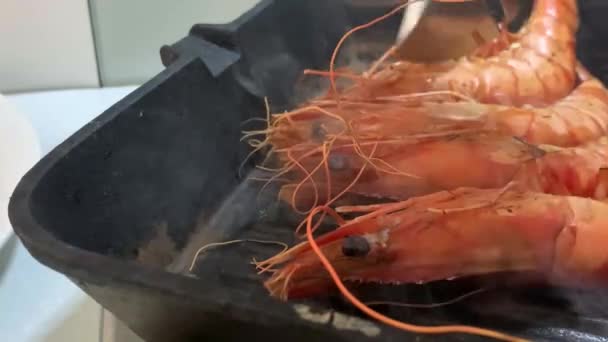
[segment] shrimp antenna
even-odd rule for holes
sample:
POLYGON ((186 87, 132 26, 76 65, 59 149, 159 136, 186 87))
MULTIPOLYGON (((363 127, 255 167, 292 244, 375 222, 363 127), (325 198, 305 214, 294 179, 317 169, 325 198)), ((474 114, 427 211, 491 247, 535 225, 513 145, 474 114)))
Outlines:
MULTIPOLYGON (((242 170, 246 164, 249 159, 253 157, 253 155, 265 147, 269 145, 268 136, 262 141, 258 141, 254 148, 245 158, 241 163, 238 170, 238 175, 240 178, 242 174, 242 170)), ((270 108, 268 98, 264 96, 264 101, 266 113, 266 120, 267 126, 266 131, 270 130, 270 108)), ((244 132, 245 136, 240 140, 242 141, 251 136, 256 135, 259 133, 254 131, 255 132, 244 132)))
POLYGON ((527 341, 527 340, 492 330, 477 327, 462 325, 428 326, 415 325, 396 320, 380 313, 359 300, 344 284, 333 266, 323 253, 313 237, 312 226, 312 217, 322 209, 315 208, 307 218, 306 231, 306 235, 309 243, 312 249, 319 259, 337 287, 345 298, 365 314, 383 323, 398 329, 414 333, 429 334, 463 333, 482 336, 504 341, 518 342, 527 341))
MULTIPOLYGON (((412 3, 421 0, 408 0, 398 6, 389 12, 384 15, 364 24, 355 27, 344 34, 337 44, 332 54, 330 62, 329 71, 330 85, 333 93, 336 97, 338 103, 340 102, 335 79, 335 63, 339 52, 342 46, 348 37, 357 32, 368 28, 373 26, 381 22, 398 13, 412 3)), ((446 0, 439 0, 444 1, 446 0)))
POLYGON ((413 308, 431 309, 450 305, 455 304, 476 295, 488 290, 485 288, 481 288, 469 292, 452 299, 443 302, 426 304, 404 303, 400 302, 388 301, 371 301, 364 303, 369 306, 385 305, 398 307, 413 308))

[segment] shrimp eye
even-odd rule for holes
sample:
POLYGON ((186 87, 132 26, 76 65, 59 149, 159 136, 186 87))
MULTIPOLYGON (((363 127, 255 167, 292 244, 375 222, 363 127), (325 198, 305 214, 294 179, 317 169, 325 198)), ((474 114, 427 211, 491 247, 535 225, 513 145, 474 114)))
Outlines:
POLYGON ((348 165, 348 161, 344 155, 334 154, 333 154, 329 156, 328 161, 329 167, 331 170, 335 170, 337 171, 346 169, 348 165))
POLYGON ((348 236, 343 239, 342 245, 342 252, 344 256, 351 257, 359 257, 366 256, 370 251, 370 245, 367 239, 361 236, 348 236))
POLYGON ((312 125, 311 129, 311 133, 313 140, 321 142, 322 141, 324 141, 327 134, 327 132, 320 122, 314 122, 312 125))

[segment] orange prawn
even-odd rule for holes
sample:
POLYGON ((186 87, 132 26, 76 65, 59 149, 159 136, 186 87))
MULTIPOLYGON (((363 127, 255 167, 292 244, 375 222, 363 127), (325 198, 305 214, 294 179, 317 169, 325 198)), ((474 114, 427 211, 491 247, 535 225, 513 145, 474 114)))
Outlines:
MULTIPOLYGON (((579 196, 605 200, 608 195, 608 136, 577 147, 564 148, 548 145, 532 145, 520 139, 492 134, 460 134, 440 138, 424 139, 418 142, 394 144, 376 148, 373 159, 382 162, 377 164, 384 167, 364 167, 368 161, 358 155, 351 146, 333 149, 326 162, 321 157, 301 159, 299 166, 285 176, 296 183, 284 185, 280 192, 280 198, 298 208, 306 206, 316 206, 319 199, 329 198, 343 192, 349 197, 353 195, 390 200, 402 200, 439 191, 456 189, 460 187, 499 188, 513 181, 518 182, 528 190, 546 193, 579 196), (332 173, 314 172, 314 167, 325 162, 332 173), (343 191, 357 176, 357 181, 347 190, 343 191)), ((363 146, 363 154, 369 154, 369 146, 363 146)))
MULTIPOLYGON (((608 231, 605 227, 608 219, 608 204, 592 199, 526 192, 514 187, 486 190, 463 188, 449 192, 442 192, 397 203, 337 208, 338 212, 362 213, 361 215, 340 225, 338 229, 314 239, 311 234, 311 216, 307 222, 308 240, 257 265, 263 269, 280 267, 264 284, 271 294, 283 300, 315 296, 333 289, 335 280, 342 293, 367 313, 384 322, 395 323, 365 306, 344 286, 343 281, 353 281, 387 283, 421 283, 444 279, 510 272, 530 274, 552 284, 587 288, 606 285, 608 281, 608 231)), ((312 214, 329 209, 323 207, 312 214)), ((403 326, 404 330, 417 331, 403 326)))
MULTIPOLYGON (((527 24, 513 37, 509 36, 502 40, 510 43, 507 48, 497 53, 491 52, 492 48, 478 50, 477 55, 464 56, 458 60, 431 64, 418 64, 405 61, 398 61, 381 66, 375 65, 357 83, 340 94, 341 98, 358 100, 386 96, 444 90, 451 91, 473 98, 483 103, 495 103, 516 106, 528 105, 543 106, 548 105, 570 93, 575 85, 575 68, 576 64, 575 37, 579 25, 577 0, 537 0, 527 24)), ((333 68, 328 75, 333 78, 333 68)))
POLYGON ((347 101, 340 103, 319 101, 287 113, 273 115, 268 129, 253 133, 266 135, 266 142, 278 151, 294 148, 302 149, 306 146, 312 148, 330 137, 338 137, 343 136, 347 142, 354 136, 359 140, 378 140, 408 138, 414 135, 447 132, 466 129, 480 129, 499 132, 520 137, 531 143, 561 146, 573 146, 597 139, 608 132, 608 89, 579 63, 577 73, 580 83, 570 94, 549 106, 541 108, 526 106, 521 108, 492 104, 482 104, 468 101, 454 102, 429 102, 408 95, 382 98, 371 101, 347 101))

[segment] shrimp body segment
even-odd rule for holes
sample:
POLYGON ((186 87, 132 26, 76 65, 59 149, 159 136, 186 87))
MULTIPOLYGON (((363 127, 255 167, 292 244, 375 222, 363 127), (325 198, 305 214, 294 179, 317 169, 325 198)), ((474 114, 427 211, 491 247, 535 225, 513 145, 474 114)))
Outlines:
MULTIPOLYGON (((526 272, 540 277, 550 283, 566 286, 594 287, 608 284, 608 228, 608 204, 590 199, 528 192, 517 189, 497 189, 487 190, 461 188, 451 192, 442 192, 397 203, 370 206, 337 208, 339 212, 362 212, 367 213, 343 224, 339 228, 316 239, 317 244, 343 280, 384 283, 416 283, 501 272, 526 272)), ((282 299, 312 296, 330 291, 333 283, 308 243, 304 242, 261 263, 260 267, 282 267, 264 283, 271 294, 282 299)))

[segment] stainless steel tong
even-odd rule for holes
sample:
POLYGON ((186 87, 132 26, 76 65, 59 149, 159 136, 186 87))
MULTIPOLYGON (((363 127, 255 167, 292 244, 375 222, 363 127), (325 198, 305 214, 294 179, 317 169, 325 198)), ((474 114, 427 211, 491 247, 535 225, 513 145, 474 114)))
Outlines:
MULTIPOLYGON (((479 39, 486 41, 493 39, 499 32, 497 22, 491 12, 485 0, 481 0, 449 3, 430 0, 418 0, 406 7, 396 41, 399 53, 403 58, 414 61, 429 62, 450 59, 465 55, 479 45, 479 39)), ((505 21, 510 22, 517 14, 521 6, 520 0, 501 0, 505 21)))

